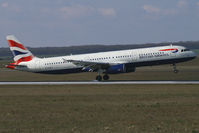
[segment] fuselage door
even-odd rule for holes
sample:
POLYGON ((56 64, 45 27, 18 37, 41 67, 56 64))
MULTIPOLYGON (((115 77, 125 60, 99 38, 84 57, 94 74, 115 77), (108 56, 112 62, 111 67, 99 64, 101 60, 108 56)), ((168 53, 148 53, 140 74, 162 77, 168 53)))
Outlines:
POLYGON ((41 68, 41 61, 40 60, 36 60, 35 63, 35 68, 36 70, 40 70, 41 68))
POLYGON ((134 62, 138 60, 138 52, 135 50, 134 49, 131 53, 133 63, 134 62))
POLYGON ((85 56, 87 57, 84 57, 84 61, 90 61, 90 57, 89 56, 85 56))

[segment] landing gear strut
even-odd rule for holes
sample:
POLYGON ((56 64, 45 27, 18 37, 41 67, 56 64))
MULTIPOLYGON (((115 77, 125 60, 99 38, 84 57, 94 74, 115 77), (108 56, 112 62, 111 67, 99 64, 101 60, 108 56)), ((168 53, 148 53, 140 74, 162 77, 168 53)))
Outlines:
POLYGON ((177 71, 176 64, 173 64, 173 69, 174 73, 178 73, 179 71, 178 69, 177 71))
POLYGON ((97 72, 96 80, 99 81, 103 80, 102 79, 102 76, 100 75, 102 72, 103 71, 99 69, 97 72))

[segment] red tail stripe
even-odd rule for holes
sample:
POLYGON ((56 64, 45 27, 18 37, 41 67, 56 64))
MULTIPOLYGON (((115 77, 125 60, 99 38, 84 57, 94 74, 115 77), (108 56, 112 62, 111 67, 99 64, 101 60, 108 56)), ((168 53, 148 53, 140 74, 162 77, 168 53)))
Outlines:
POLYGON ((16 42, 12 40, 8 40, 10 48, 11 47, 16 47, 20 48, 24 50, 26 50, 26 49, 23 45, 16 42))
POLYGON ((10 65, 6 65, 6 68, 15 69, 15 66, 10 65))
POLYGON ((16 65, 16 63, 10 63, 10 65, 16 65))
POLYGON ((23 57, 16 61, 15 64, 19 64, 21 62, 27 62, 32 60, 34 58, 31 56, 26 56, 28 57, 23 57))
POLYGON ((175 48, 173 49, 168 49, 158 50, 161 51, 167 51, 178 50, 175 48))

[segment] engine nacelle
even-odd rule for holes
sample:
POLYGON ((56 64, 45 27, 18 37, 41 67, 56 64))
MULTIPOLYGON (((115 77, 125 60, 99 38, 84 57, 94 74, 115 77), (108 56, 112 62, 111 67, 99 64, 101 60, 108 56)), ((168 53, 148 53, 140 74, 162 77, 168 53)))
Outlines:
POLYGON ((112 66, 108 69, 107 69, 106 73, 111 74, 124 73, 135 72, 136 68, 133 64, 119 64, 121 65, 116 65, 112 66))
POLYGON ((131 72, 135 72, 136 70, 136 68, 134 64, 125 64, 125 71, 126 73, 131 72))

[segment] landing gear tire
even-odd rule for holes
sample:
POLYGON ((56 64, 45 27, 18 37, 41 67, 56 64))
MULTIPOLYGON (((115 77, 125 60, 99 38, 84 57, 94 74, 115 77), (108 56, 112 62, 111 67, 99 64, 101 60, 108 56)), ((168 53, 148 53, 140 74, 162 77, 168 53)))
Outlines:
POLYGON ((109 80, 109 76, 107 74, 103 76, 104 81, 105 80, 109 80))
POLYGON ((174 73, 178 73, 180 71, 178 70, 174 70, 174 73))
POLYGON ((99 81, 103 80, 102 79, 102 76, 98 75, 97 77, 96 75, 96 80, 99 81))

